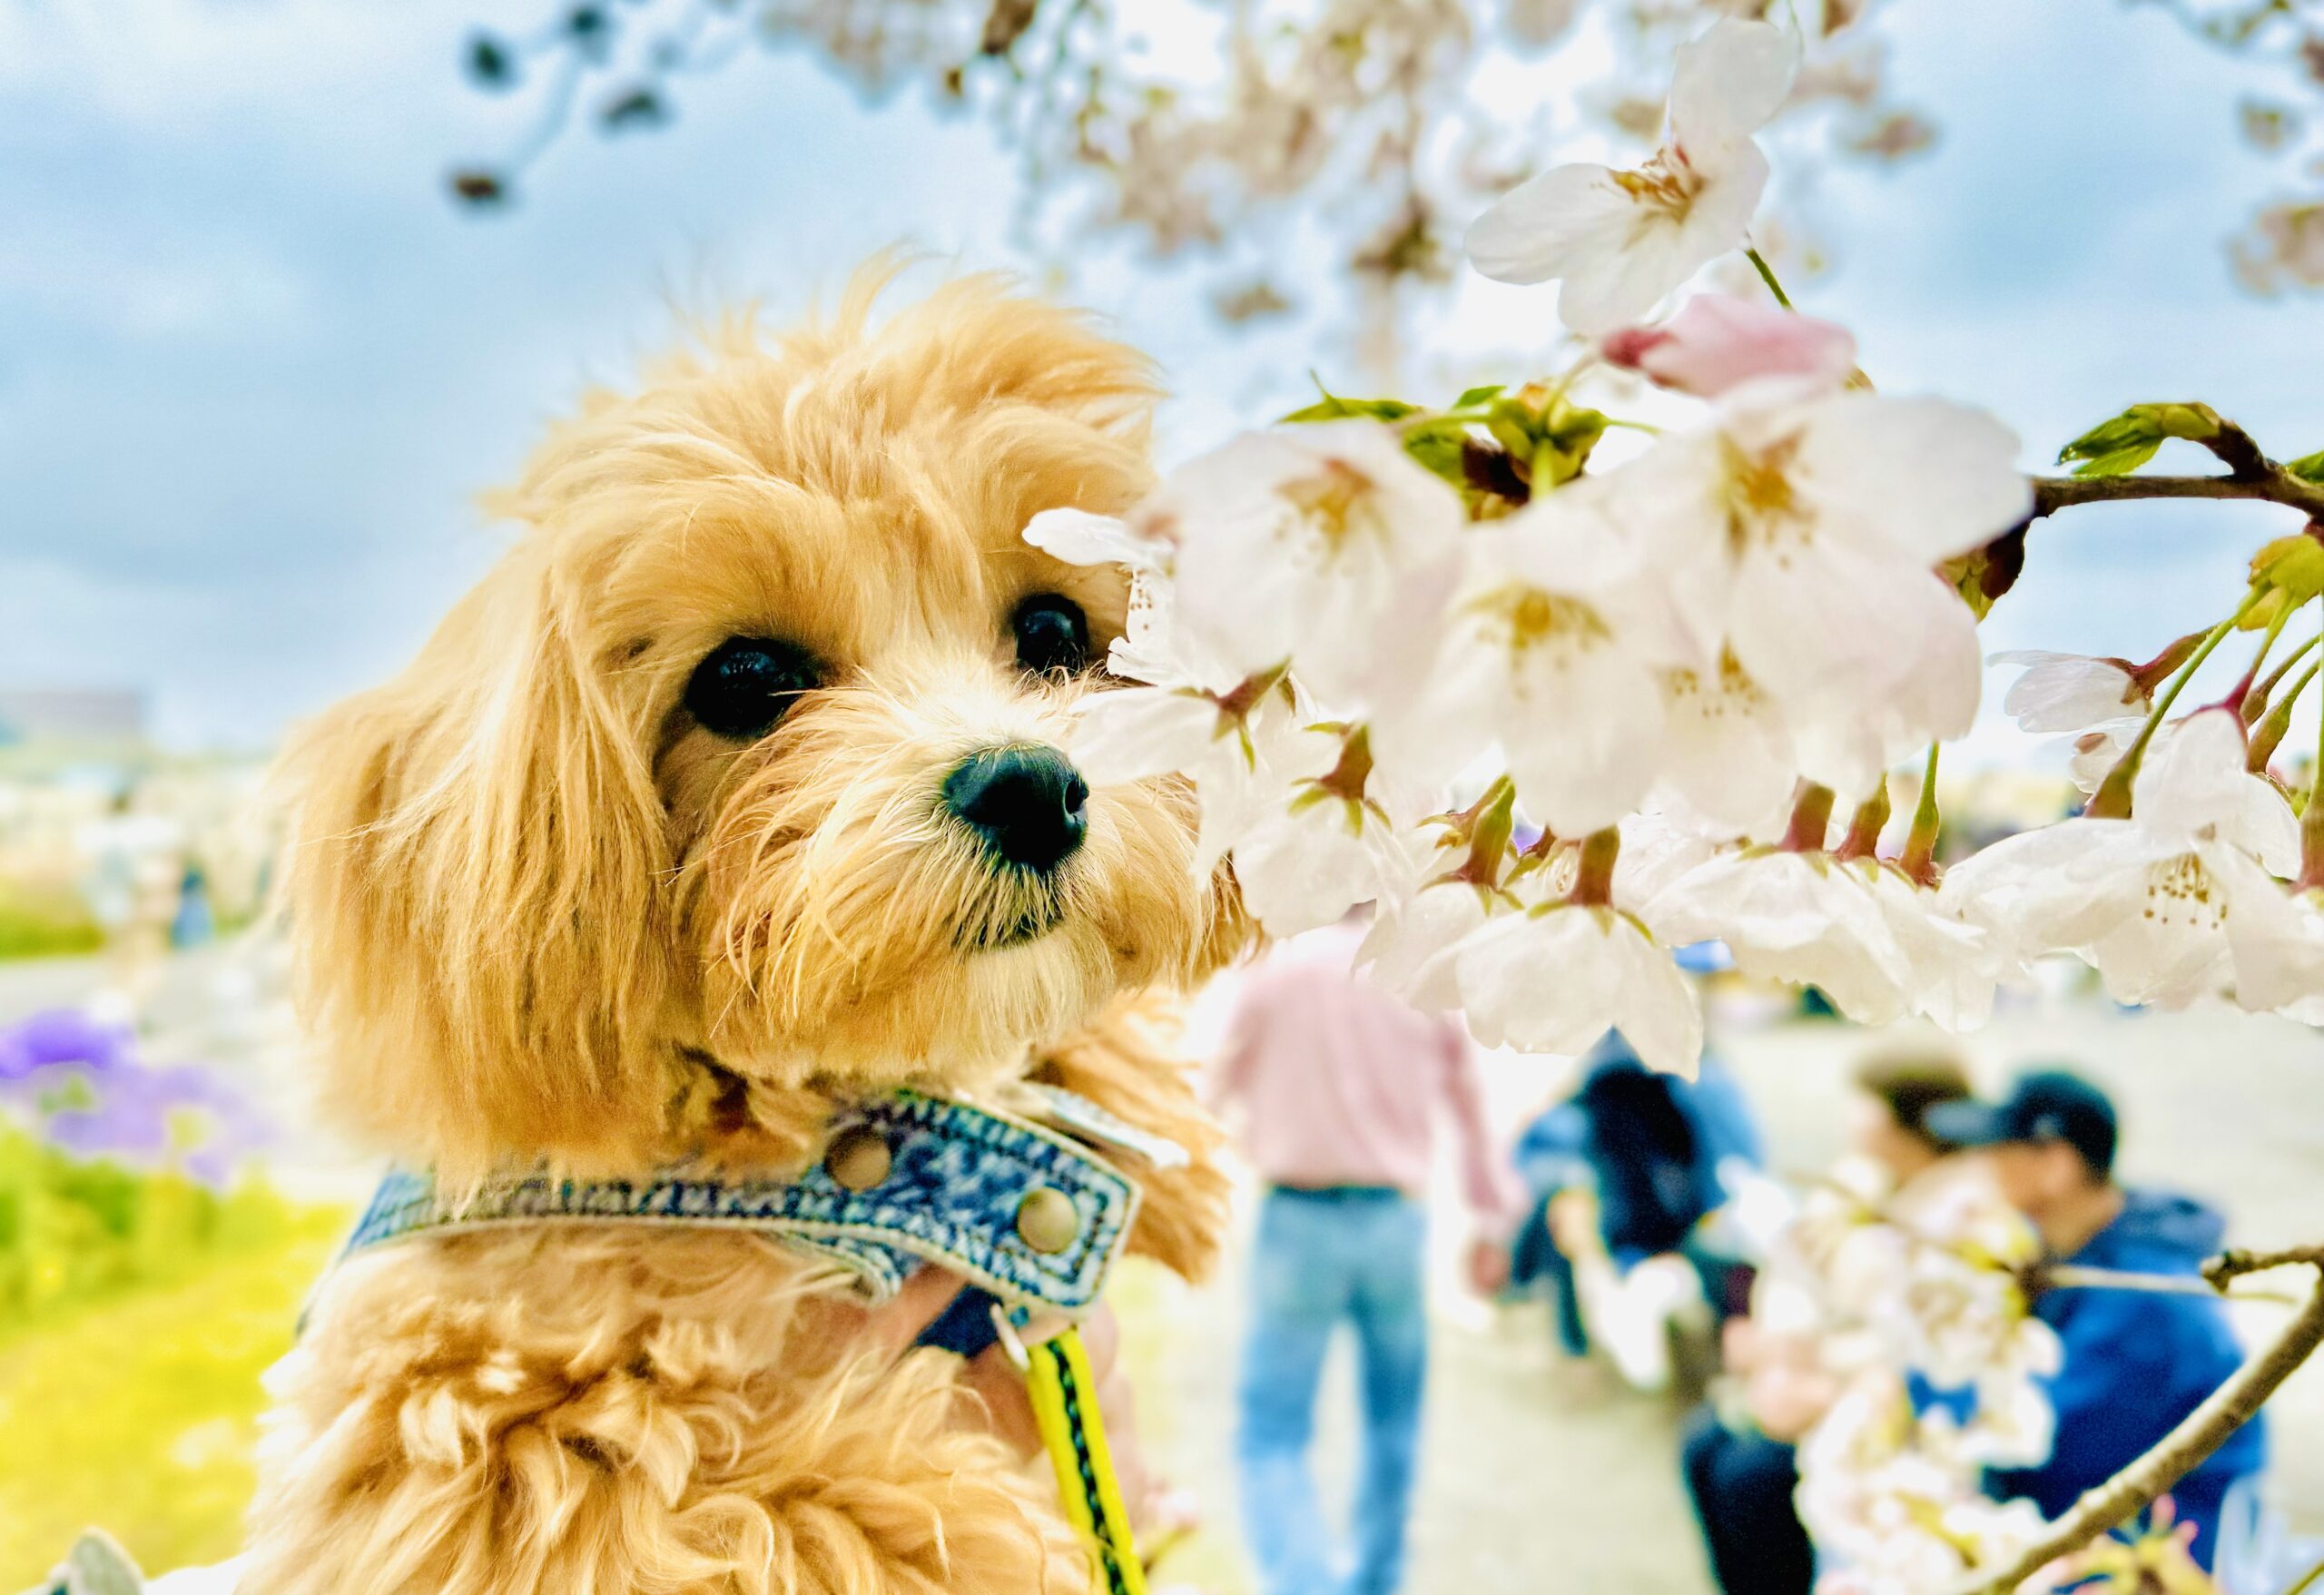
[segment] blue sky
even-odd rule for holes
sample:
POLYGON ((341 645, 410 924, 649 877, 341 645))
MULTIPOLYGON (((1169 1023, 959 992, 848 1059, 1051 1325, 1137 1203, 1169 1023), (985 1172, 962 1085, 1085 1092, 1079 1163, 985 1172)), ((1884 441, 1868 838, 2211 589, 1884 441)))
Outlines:
MULTIPOLYGON (((522 207, 494 220, 456 214, 438 190, 448 164, 507 142, 515 108, 474 94, 455 71, 459 41, 480 15, 523 26, 541 13, 461 0, 125 0, 99 21, 60 0, 14 0, 0 10, 0 684, 142 685, 170 743, 248 745, 397 667, 499 545, 469 500, 512 470, 541 424, 588 380, 616 378, 667 330, 666 303, 751 296, 794 307, 878 246, 908 239, 970 265, 1022 264, 1007 243, 1013 168, 977 126, 932 119, 912 94, 872 112, 801 58, 746 55, 728 73, 690 84, 676 125, 649 138, 576 141, 550 153, 522 207)), ((2254 74, 2190 43, 2157 9, 1955 0, 1890 8, 1894 74, 1906 98, 1938 111, 1946 133, 1935 153, 1890 172, 1827 172, 1805 201, 1839 258, 1806 305, 1849 322, 1885 391, 1935 390, 1988 404, 2021 430, 2032 465, 2081 428, 2135 399, 2206 398, 2285 454, 2324 447, 2324 301, 2244 300, 2230 286, 2218 243, 2268 191, 2269 171, 2233 140, 2231 107, 2254 74)), ((2199 505, 2083 510, 2041 529, 2027 581, 1989 624, 1992 643, 2142 655, 2231 603, 2240 559, 2277 524, 2265 510, 2199 505)), ((1166 418, 1167 448, 1181 454, 1273 409, 1315 364, 1346 369, 1346 350, 1238 338, 1200 316, 1196 281, 1104 251, 1088 256, 1073 290, 1161 355, 1185 400, 1166 418)), ((1548 297, 1474 282, 1422 323, 1434 362, 1483 378, 1515 375, 1551 326, 1548 297)))

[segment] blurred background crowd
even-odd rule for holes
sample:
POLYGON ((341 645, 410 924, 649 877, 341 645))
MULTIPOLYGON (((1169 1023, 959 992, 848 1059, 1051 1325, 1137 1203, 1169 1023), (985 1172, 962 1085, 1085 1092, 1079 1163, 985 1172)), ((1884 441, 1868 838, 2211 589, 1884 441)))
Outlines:
MULTIPOLYGON (((1707 0, 1329 0, 1252 5, 970 0, 141 0, 122 18, 0 2, 0 1590, 31 1581, 84 1522, 103 1521, 153 1569, 227 1555, 249 1491, 261 1373, 376 1172, 312 1127, 266 897, 275 843, 260 788, 282 726, 392 671, 498 546, 470 502, 589 381, 614 379, 686 313, 753 298, 789 316, 872 251, 904 241, 970 266, 1006 265, 1098 310, 1158 358, 1175 389, 1158 438, 1171 458, 1310 396, 1310 370, 1342 390, 1451 391, 1548 364, 1545 307, 1454 271, 1458 231, 1485 195, 1544 161, 1644 150, 1672 43, 1728 5, 1707 0)), ((1343 928, 1215 983, 1185 1034, 1244 1133, 1243 1226, 1228 1268, 1198 1291, 1133 1267, 1117 1290, 1150 1461, 1197 1503, 1161 1580, 1280 1595, 1335 1555, 1413 1590, 1797 1588, 1790 1441, 1831 1408, 1762 1281, 1835 1169, 1953 1153, 1880 1060, 1942 1065, 1992 1107, 2026 1068, 2064 1065, 2102 1094, 2122 1131, 2103 1186, 2199 1196, 2243 1245, 2310 1242, 2324 1151, 2312 1032, 2270 1018, 2125 1013, 2062 968, 1954 1051, 1915 1033, 1871 1036, 1713 966, 1698 977, 1718 1060, 1693 1087, 1643 1086, 1619 1060, 1452 1056, 1422 1028, 1390 1071, 1419 1106, 1343 1105, 1342 1138, 1281 1145, 1280 1068, 1363 1068, 1314 1039, 1363 1027, 1343 928), (1748 1501, 1777 1537, 1739 1548, 1700 1532, 1700 1502, 1748 1501), (1267 1045, 1261 1013, 1278 1000, 1316 1018, 1300 1048, 1267 1045)), ((1886 389, 1989 404, 2028 440, 2028 465, 2128 401, 2202 399, 2288 457, 2324 444, 2319 329, 2324 16, 2307 0, 2140 0, 2075 6, 1824 3, 1796 7, 1812 39, 1805 89, 1775 133, 1781 224, 1759 241, 1811 310, 1850 324, 1886 389)), ((2045 529, 2024 581, 1984 626, 1990 644, 2147 658, 2176 631, 2173 594, 2234 595, 2249 538, 2209 534, 2212 506, 2146 505, 2045 529)), ((2324 1528, 2323 1373, 2309 1369, 2278 1400, 2273 1453, 2241 1468, 2240 1551, 2253 1591, 2324 1528)), ((2067 757, 1989 711, 1943 778, 1956 848, 2049 819, 2076 802, 2067 757)), ((2043 1224, 2038 1190, 2021 1215, 2034 1245, 2093 1239, 2043 1224)), ((2231 1309, 2247 1340, 2285 1310, 2257 1301, 2231 1309)))

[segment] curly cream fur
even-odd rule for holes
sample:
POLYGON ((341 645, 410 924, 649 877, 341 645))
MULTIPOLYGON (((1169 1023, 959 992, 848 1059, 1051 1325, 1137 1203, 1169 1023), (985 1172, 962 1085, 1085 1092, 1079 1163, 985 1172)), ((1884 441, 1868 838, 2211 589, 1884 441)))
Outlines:
MULTIPOLYGON (((979 748, 1059 739, 1084 682, 1029 679, 1014 667, 1006 619, 1024 594, 1059 591, 1083 606, 1099 649, 1120 627, 1128 596, 1117 574, 1059 566, 1017 536, 1040 508, 1121 509, 1145 487, 1148 366, 1071 314, 970 279, 875 325, 879 270, 861 278, 834 318, 770 342, 737 319, 651 371, 636 394, 593 393, 496 504, 523 533, 399 677, 320 719, 285 761, 294 825, 287 883, 302 1006, 328 1058, 327 1100, 359 1135, 456 1180, 499 1166, 625 1167, 686 1155, 762 1167, 809 1159, 836 1101, 910 1083, 997 1097, 1029 1073, 1059 1080, 1188 1147, 1194 1167, 1154 1176, 1133 1245, 1190 1275, 1208 1265, 1225 1214, 1212 1130, 1137 995, 1198 979, 1247 935, 1229 880, 1193 878, 1191 799, 1169 782, 1102 789, 1091 797, 1088 842, 1051 881, 999 871, 939 801, 943 773, 979 748), (693 665, 729 635, 782 636, 825 662, 826 679, 767 735, 738 745, 694 724, 681 701, 693 665), (1031 915, 1054 927, 1029 940, 1004 934, 1031 915)), ((1087 1576, 1046 1482, 980 1426, 951 1361, 886 1346, 839 1277, 747 1235, 543 1227, 419 1240, 351 1263, 329 1283, 301 1345, 279 1368, 245 1595, 1075 1590, 1087 1576)))

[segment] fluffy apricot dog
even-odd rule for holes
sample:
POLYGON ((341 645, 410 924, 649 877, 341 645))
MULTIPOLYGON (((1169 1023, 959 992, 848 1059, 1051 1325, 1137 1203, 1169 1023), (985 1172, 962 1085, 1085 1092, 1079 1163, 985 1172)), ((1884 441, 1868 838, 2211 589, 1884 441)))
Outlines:
MULTIPOLYGON (((679 1159, 762 1170, 811 1166, 837 1108, 904 1087, 1008 1106, 1028 1079, 1055 1081, 1194 1154, 1175 1171, 1122 1163, 1146 1187, 1130 1245, 1190 1275, 1207 1263, 1224 1212, 1210 1131, 1180 1071, 1140 1034, 1137 993, 1185 985, 1239 947, 1245 926, 1228 880, 1195 877, 1190 794, 1160 781, 1089 792, 1057 747, 1076 699, 1097 689, 1128 598, 1117 573, 1061 566, 1019 540, 1029 517, 1054 506, 1118 512, 1147 484, 1148 364, 1073 314, 970 279, 877 324, 872 274, 830 320, 772 341, 735 321, 654 370, 635 395, 592 394, 495 505, 523 534, 399 677, 324 714, 289 755, 290 925, 331 1105, 369 1140, 452 1185, 502 1168, 632 1172, 679 1159)), ((734 1229, 545 1222, 427 1234, 349 1258, 319 1291, 300 1345, 280 1367, 242 1595, 444 1595, 1078 1590, 1090 1576, 1044 1472, 982 1423, 958 1356, 898 1347, 837 1269, 734 1229)))

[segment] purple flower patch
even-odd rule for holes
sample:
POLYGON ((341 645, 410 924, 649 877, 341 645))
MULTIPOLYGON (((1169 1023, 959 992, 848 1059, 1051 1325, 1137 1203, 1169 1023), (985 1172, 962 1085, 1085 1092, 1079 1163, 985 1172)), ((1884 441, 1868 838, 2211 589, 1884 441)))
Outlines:
POLYGON ((76 1157, 113 1159, 143 1168, 172 1167, 207 1186, 220 1188, 230 1183, 244 1160, 271 1139, 272 1127, 243 1092, 203 1065, 150 1066, 140 1057, 133 1031, 100 1022, 76 1009, 44 1010, 0 1029, 0 1107, 26 1120, 47 1143, 76 1157))

